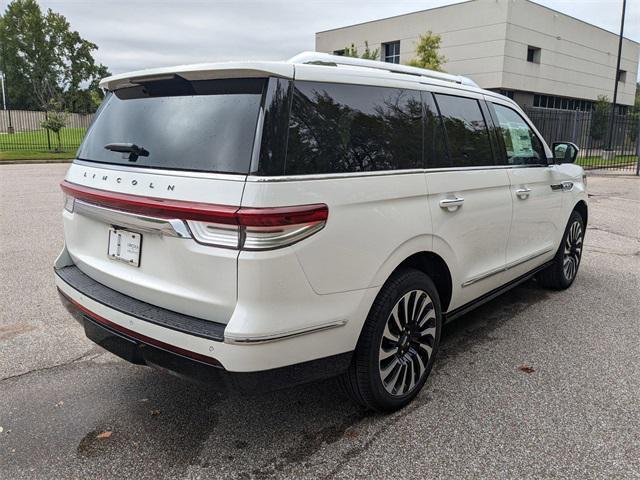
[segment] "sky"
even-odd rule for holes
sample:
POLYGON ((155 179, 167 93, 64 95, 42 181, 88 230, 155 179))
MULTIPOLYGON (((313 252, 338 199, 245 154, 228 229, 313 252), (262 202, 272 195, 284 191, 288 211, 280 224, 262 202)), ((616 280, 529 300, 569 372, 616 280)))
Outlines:
MULTIPOLYGON (((117 0, 39 0, 43 9, 50 8, 66 16, 74 30, 78 30, 83 37, 97 44, 100 48, 95 54, 96 59, 107 66, 113 74, 144 68, 182 64, 234 60, 279 60, 288 58, 302 51, 314 49, 315 32, 376 19, 454 3, 452 0, 352 0, 348 1, 322 0, 117 0)), ((619 31, 622 0, 536 0, 541 4, 614 32, 619 31)), ((624 36, 640 42, 640 0, 628 0, 624 36)), ((0 9, 5 10, 7 0, 0 0, 0 9)))

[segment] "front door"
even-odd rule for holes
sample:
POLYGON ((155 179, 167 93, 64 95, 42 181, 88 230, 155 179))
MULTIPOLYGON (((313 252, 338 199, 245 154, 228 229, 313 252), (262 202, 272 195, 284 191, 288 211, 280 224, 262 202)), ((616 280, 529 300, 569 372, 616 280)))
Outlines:
POLYGON ((562 183, 557 166, 548 165, 543 143, 520 113, 508 106, 494 103, 493 110, 500 133, 499 143, 507 163, 512 166, 508 171, 513 209, 513 214, 506 256, 507 270, 507 278, 512 279, 517 278, 553 257, 558 246, 558 242, 563 230, 562 219, 562 196, 555 186, 562 183))

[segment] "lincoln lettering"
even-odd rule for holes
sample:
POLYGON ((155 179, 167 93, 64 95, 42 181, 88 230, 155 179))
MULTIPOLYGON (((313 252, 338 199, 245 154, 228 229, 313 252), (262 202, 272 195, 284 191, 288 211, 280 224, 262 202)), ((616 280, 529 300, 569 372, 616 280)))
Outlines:
MULTIPOLYGON (((164 186, 159 186, 152 182, 145 183, 135 178, 128 181, 131 186, 140 186, 155 190, 159 188, 164 188, 168 191, 175 191, 175 185, 171 184, 168 184, 164 186)), ((110 178, 118 184, 123 184, 123 177, 111 177, 108 175, 103 175, 100 177, 95 173, 90 173, 86 171, 83 173, 83 177, 88 179, 95 180, 100 180, 103 182, 109 182, 110 178)))

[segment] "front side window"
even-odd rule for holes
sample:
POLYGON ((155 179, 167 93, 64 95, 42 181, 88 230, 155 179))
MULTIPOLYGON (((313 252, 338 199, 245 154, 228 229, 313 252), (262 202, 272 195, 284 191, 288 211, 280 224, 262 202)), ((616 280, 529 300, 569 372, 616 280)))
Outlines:
POLYGON ((384 62, 391 63, 400 64, 400 41, 395 41, 383 44, 384 50, 384 56, 383 58, 384 62))
POLYGON ((543 145, 537 136, 521 116, 517 112, 510 108, 497 104, 493 104, 498 122, 506 153, 506 160, 509 165, 537 165, 546 163, 546 157, 543 145))
POLYGON ((489 133, 479 102, 475 99, 442 94, 435 95, 447 138, 449 151, 448 166, 457 167, 495 165, 489 133))
POLYGON ((298 174, 337 173, 422 168, 422 106, 420 92, 411 90, 369 86, 298 81, 295 85, 290 117, 285 173, 289 175, 298 174))

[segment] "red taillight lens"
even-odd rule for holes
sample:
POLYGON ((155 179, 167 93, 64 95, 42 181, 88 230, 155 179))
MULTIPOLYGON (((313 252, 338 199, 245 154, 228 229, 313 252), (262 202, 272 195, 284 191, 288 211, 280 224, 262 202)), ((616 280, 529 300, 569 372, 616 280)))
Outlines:
POLYGON ((324 204, 261 208, 220 205, 169 199, 163 199, 99 190, 70 183, 65 180, 61 184, 61 188, 68 197, 129 213, 161 218, 182 220, 186 222, 195 240, 203 244, 245 250, 263 250, 279 248, 293 244, 315 233, 323 228, 328 218, 328 207, 324 204))
POLYGON ((237 225, 235 214, 239 207, 209 204, 204 203, 142 196, 99 190, 74 184, 65 180, 60 184, 63 192, 77 199, 122 211, 156 217, 189 220, 196 220, 237 225))

